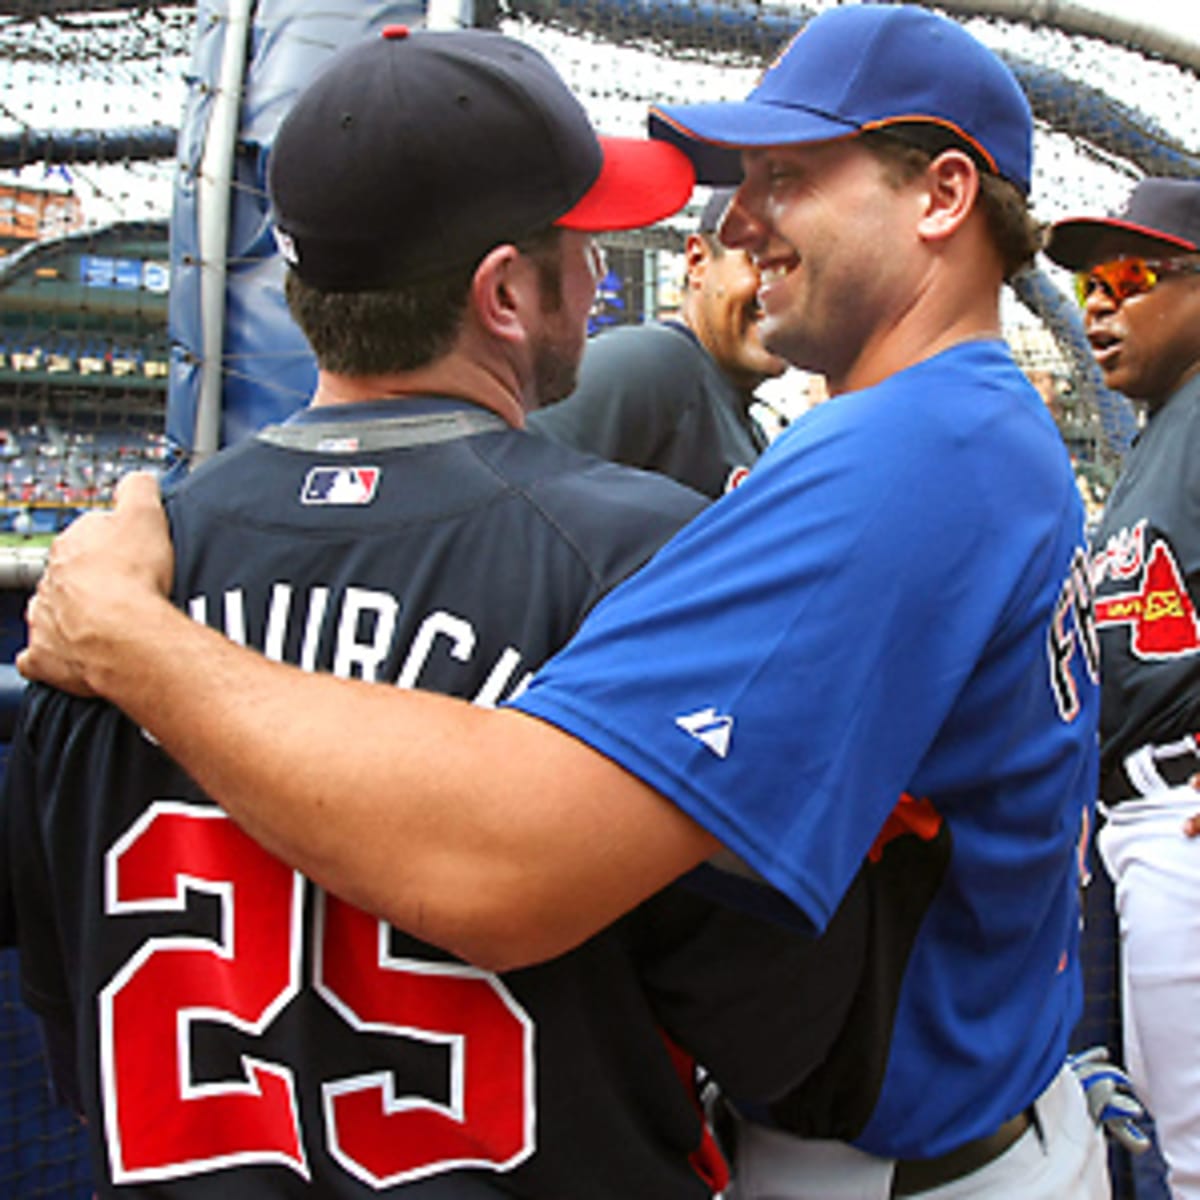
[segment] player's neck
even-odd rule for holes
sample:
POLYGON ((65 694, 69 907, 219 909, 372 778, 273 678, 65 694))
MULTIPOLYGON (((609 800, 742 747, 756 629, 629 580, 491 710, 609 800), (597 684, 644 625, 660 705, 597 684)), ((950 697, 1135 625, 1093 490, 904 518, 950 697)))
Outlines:
POLYGON ((322 370, 318 373, 317 385, 309 406, 314 408, 411 397, 446 396, 459 398, 495 412, 511 425, 521 428, 525 416, 518 402, 488 374, 471 369, 469 364, 456 366, 447 363, 414 371, 351 376, 322 370))
POLYGON ((960 344, 1000 338, 999 287, 948 287, 944 279, 923 292, 917 302, 897 313, 895 319, 880 326, 843 373, 830 373, 829 388, 831 395, 864 389, 960 344))

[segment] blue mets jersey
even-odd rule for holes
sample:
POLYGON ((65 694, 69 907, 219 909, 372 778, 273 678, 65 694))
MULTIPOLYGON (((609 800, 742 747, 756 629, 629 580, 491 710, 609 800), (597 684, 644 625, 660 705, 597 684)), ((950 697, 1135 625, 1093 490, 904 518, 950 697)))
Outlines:
POLYGON ((845 1138, 880 1156, 933 1156, 989 1132, 1029 1104, 1059 1071, 1080 1005, 1078 854, 1096 783, 1097 664, 1081 506, 1066 452, 1049 413, 999 341, 952 348, 869 389, 840 396, 812 411, 776 440, 744 484, 687 527, 639 574, 598 605, 570 645, 544 668, 514 704, 586 741, 670 798, 793 902, 798 919, 822 929, 865 862, 874 916, 869 966, 846 1033, 822 1076, 769 1108, 778 1123, 804 1134, 845 1138))

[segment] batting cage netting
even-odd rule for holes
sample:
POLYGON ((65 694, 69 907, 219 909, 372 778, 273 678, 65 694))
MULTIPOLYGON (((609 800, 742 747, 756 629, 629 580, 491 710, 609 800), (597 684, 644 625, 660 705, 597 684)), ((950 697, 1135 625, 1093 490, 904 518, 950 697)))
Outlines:
MULTIPOLYGON (((19 686, 10 663, 23 635, 21 611, 39 560, 30 547, 87 508, 107 503, 118 476, 133 467, 182 468, 304 403, 315 375, 310 355, 285 311, 263 184, 274 132, 294 93, 334 48, 391 22, 498 27, 537 46, 559 68, 605 133, 642 133, 648 104, 740 97, 792 34, 831 2, 773 4, 725 0, 502 0, 409 2, 254 0, 159 5, 108 0, 0 0, 0 535, 15 545, 0 552, 0 596, 9 700, 0 706, 7 739, 19 686)), ((959 0, 939 6, 1006 59, 1028 94, 1038 123, 1032 203, 1040 220, 1115 208, 1142 174, 1200 177, 1199 36, 1124 17, 1102 15, 1079 3, 1032 0, 959 0)), ((1016 280, 1005 300, 1005 334, 1059 422, 1091 514, 1098 514, 1138 423, 1127 401, 1105 389, 1094 366, 1065 275, 1043 260, 1016 280)), ((15 965, 0 955, 0 1197, 92 1195, 83 1137, 47 1089, 36 1028, 21 1004, 15 965)), ((702 188, 685 214, 650 230, 605 237, 609 266, 592 317, 592 328, 662 316, 678 305, 683 239, 706 195, 702 188)), ((762 392, 764 422, 779 426, 795 418, 820 391, 816 382, 792 372, 762 392)), ((1111 963, 1089 963, 1089 1018, 1102 1035, 1115 1007, 1111 963)))

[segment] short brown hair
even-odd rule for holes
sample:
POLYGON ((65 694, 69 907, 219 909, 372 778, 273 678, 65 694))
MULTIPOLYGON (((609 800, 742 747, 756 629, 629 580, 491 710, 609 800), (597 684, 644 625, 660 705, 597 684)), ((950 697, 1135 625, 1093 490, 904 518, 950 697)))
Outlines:
MULTIPOLYGON (((308 341, 322 370, 350 376, 374 375, 413 370, 435 361, 450 350, 461 328, 477 263, 389 289, 351 292, 323 291, 307 283, 289 268, 284 284, 289 311, 308 341)), ((561 260, 558 250, 561 231, 554 227, 513 244, 535 262, 546 307, 554 311, 562 302, 561 260)))
POLYGON ((963 151, 973 159, 980 171, 980 204, 994 245, 1000 255, 1006 280, 1031 263, 1044 242, 1044 227, 1032 217, 1025 198, 1015 185, 992 172, 978 150, 948 129, 928 122, 906 122, 880 130, 871 130, 858 135, 858 141, 884 164, 886 180, 897 188, 916 177, 941 153, 951 148, 963 151))
POLYGON ((351 292, 322 291, 305 282, 290 268, 284 286, 289 311, 306 337, 322 370, 350 376, 374 375, 414 369, 436 360, 448 351, 461 328, 474 266, 392 289, 351 292))

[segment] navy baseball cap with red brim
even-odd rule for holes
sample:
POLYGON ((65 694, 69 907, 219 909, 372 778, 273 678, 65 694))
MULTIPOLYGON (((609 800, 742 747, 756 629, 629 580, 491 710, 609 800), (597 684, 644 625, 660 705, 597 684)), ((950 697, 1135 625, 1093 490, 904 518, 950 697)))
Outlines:
POLYGON ((549 62, 533 48, 497 32, 473 29, 437 31, 390 26, 377 35, 339 51, 298 97, 280 125, 268 161, 268 183, 279 250, 296 274, 321 292, 352 292, 386 289, 471 266, 497 245, 517 242, 555 225, 591 233, 647 226, 680 210, 692 195, 695 172, 686 156, 668 144, 644 138, 599 138, 584 108, 549 62))
POLYGON ((1072 270, 1086 270, 1109 255, 1127 253, 1151 256, 1200 252, 1200 180, 1152 177, 1141 180, 1133 189, 1121 213, 1110 217, 1074 217, 1060 220, 1052 226, 1045 250, 1053 262, 1072 270))
POLYGON ((824 11, 807 24, 766 71, 753 91, 742 101, 651 107, 649 134, 679 147, 692 159, 700 183, 727 185, 741 180, 741 150, 828 141, 867 131, 917 123, 940 126, 952 140, 972 152, 983 168, 1012 182, 1025 195, 1031 186, 1032 113, 1017 79, 996 55, 955 22, 924 9, 905 5, 850 5, 824 11))

